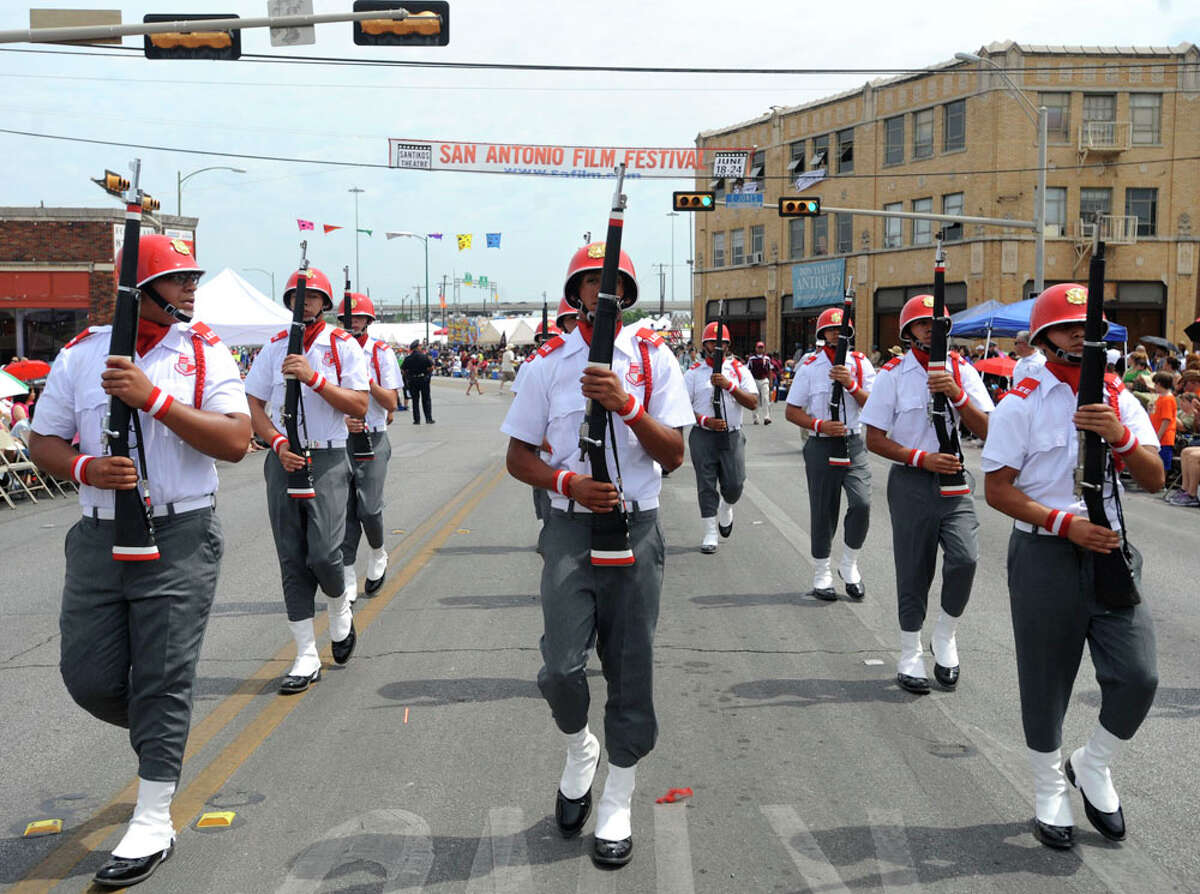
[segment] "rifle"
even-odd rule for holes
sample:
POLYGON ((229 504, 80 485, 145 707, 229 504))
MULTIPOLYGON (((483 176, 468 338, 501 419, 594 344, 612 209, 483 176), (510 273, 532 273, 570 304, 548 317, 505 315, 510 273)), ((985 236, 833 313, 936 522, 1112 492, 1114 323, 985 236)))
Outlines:
MULTIPOLYGON (((718 306, 717 329, 717 336, 714 349, 712 353, 712 366, 713 374, 723 373, 725 355, 724 342, 724 335, 726 331, 725 314, 725 300, 720 300, 718 306)), ((725 420, 724 398, 721 390, 714 386, 712 397, 712 419, 725 420)), ((716 432, 719 450, 728 446, 730 435, 727 428, 725 431, 716 432)))
POLYGON ((542 326, 541 330, 543 343, 550 338, 548 315, 548 307, 546 293, 543 291, 542 326))
MULTIPOLYGON (((951 321, 945 312, 945 256, 942 231, 938 231, 935 261, 933 322, 928 372, 947 372, 948 338, 951 321)), ((939 453, 955 456, 961 462, 962 458, 958 438, 957 425, 949 409, 947 396, 939 392, 932 395, 928 407, 928 414, 936 433, 939 445, 939 453)), ((961 469, 955 473, 938 475, 939 492, 942 497, 953 497, 969 495, 970 489, 965 480, 965 472, 961 469)))
MULTIPOLYGON (((312 461, 306 439, 301 440, 298 424, 303 425, 307 436, 301 392, 301 384, 295 376, 287 375, 285 385, 285 401, 282 415, 291 452, 303 457, 304 466, 293 472, 288 472, 287 495, 294 499, 314 499, 316 495, 312 477, 312 461)), ((287 354, 303 354, 304 319, 308 263, 306 255, 307 241, 301 241, 301 260, 296 288, 293 294, 292 316, 287 349, 287 354)))
MULTIPOLYGON (((366 430, 359 432, 349 432, 348 436, 353 459, 357 461, 375 460, 375 455, 369 434, 366 430)), ((343 328, 352 335, 352 308, 351 285, 348 264, 344 269, 345 282, 343 319, 343 328)))
MULTIPOLYGON (((1105 324, 1102 311, 1105 273, 1105 243, 1099 239, 1100 228, 1097 223, 1089 271, 1087 309, 1077 406, 1102 403, 1106 365, 1105 324)), ((1078 458, 1075 474, 1075 493, 1084 499, 1089 521, 1098 526, 1111 529, 1104 503, 1105 478, 1111 476, 1112 493, 1120 512, 1117 471, 1110 452, 1098 433, 1080 430, 1078 458)), ((1122 543, 1120 548, 1107 554, 1091 552, 1094 572, 1094 588, 1098 600, 1110 608, 1127 608, 1141 602, 1132 566, 1138 562, 1122 527, 1122 543)))
MULTIPOLYGON (((855 295, 853 288, 853 276, 851 276, 845 289, 843 311, 834 358, 834 365, 845 365, 849 348, 852 312, 855 295)), ((840 437, 836 442, 828 460, 830 467, 847 468, 851 465, 848 437, 840 437)), ((832 387, 829 406, 830 417, 831 421, 841 421, 840 416, 844 387, 840 382, 835 381, 832 387)))
MULTIPOLYGON (((591 565, 602 566, 626 566, 634 564, 635 558, 630 545, 629 524, 621 481, 614 426, 610 412, 598 402, 588 398, 579 441, 582 455, 588 458, 594 480, 604 483, 614 483, 607 466, 604 441, 607 430, 611 439, 617 475, 615 482, 620 502, 618 510, 592 515, 591 565)), ((617 180, 609 218, 599 296, 593 320, 593 331, 587 366, 611 369, 617 320, 620 313, 617 291, 624 212, 627 200, 622 191, 625 168, 623 163, 616 168, 617 180)))
MULTIPOLYGON (((110 456, 130 458, 130 424, 136 433, 138 454, 138 483, 135 489, 115 490, 113 559, 119 561, 152 561, 161 557, 156 543, 145 455, 145 443, 137 410, 113 395, 103 429, 103 440, 110 456)), ((144 195, 139 186, 141 159, 134 159, 131 165, 132 179, 124 193, 105 187, 110 194, 120 196, 126 205, 122 255, 109 349, 110 359, 119 357, 134 361, 139 320, 141 292, 137 285, 138 254, 144 195)))

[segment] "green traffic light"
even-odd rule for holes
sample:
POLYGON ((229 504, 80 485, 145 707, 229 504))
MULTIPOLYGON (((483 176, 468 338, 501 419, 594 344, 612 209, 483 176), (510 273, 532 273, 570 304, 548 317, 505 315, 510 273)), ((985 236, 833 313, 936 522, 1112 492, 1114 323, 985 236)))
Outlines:
POLYGON ((711 206, 713 201, 712 196, 708 195, 704 195, 700 197, 700 201, 703 206, 707 207, 711 206))

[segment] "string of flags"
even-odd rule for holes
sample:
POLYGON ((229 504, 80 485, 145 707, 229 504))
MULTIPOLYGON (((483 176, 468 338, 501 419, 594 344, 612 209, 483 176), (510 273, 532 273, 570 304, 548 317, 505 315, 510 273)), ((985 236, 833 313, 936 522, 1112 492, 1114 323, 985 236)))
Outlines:
MULTIPOLYGON (((469 233, 456 234, 457 247, 459 251, 470 250, 473 246, 473 234, 469 233)), ((485 233, 485 244, 487 248, 500 249, 502 233, 485 233)), ((314 221, 296 218, 299 231, 315 231, 316 225, 314 221)), ((322 230, 326 234, 345 228, 341 225, 321 224, 322 230)), ((402 236, 412 234, 397 232, 386 232, 385 237, 389 240, 402 236)), ((443 240, 444 233, 425 233, 427 239, 443 240)), ((357 228, 356 232, 365 234, 370 238, 373 234, 373 228, 357 228)))

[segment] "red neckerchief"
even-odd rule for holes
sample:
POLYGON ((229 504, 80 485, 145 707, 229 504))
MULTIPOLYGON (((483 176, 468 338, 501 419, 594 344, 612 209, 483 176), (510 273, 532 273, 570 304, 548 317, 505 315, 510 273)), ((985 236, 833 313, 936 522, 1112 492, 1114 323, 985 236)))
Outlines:
MULTIPOLYGON (((586 343, 590 348, 593 331, 593 325, 583 320, 580 320, 577 327, 586 343)), ((622 327, 622 323, 618 318, 616 325, 614 336, 620 332, 622 327)))
POLYGON ((915 345, 911 348, 911 352, 920 364, 923 369, 927 370, 930 357, 929 353, 920 349, 915 345))
POLYGON ((706 364, 715 369, 712 354, 705 356, 704 361, 706 364))
POLYGON ((836 349, 830 345, 826 344, 823 349, 831 363, 835 363, 835 355, 836 349))
POLYGON ((1081 371, 1081 365, 1048 360, 1045 366, 1057 379, 1069 385, 1074 393, 1078 394, 1081 371))
POLYGON ((144 356, 163 339, 172 325, 164 325, 141 317, 139 320, 136 344, 136 349, 139 356, 144 356))
POLYGON ((305 328, 303 339, 303 345, 305 352, 310 350, 320 332, 324 329, 325 323, 323 319, 318 318, 315 322, 308 324, 305 328))
POLYGON ((365 330, 360 334, 354 336, 360 345, 360 346, 365 348, 365 345, 368 338, 368 334, 365 330))

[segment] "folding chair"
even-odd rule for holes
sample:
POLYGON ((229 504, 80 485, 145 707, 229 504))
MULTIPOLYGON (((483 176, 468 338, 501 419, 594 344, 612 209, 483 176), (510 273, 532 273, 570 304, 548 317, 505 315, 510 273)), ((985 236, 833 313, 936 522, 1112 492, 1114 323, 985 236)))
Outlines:
POLYGON ((11 461, 6 457, 9 452, 24 456, 23 447, 6 430, 0 429, 0 475, 7 476, 8 482, 0 491, 10 508, 16 508, 11 498, 13 494, 20 494, 22 490, 34 504, 38 503, 33 491, 42 490, 53 500, 54 495, 35 464, 28 460, 22 459, 11 461), (26 482, 25 475, 31 477, 31 482, 26 482))

